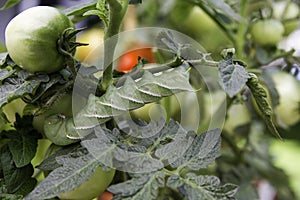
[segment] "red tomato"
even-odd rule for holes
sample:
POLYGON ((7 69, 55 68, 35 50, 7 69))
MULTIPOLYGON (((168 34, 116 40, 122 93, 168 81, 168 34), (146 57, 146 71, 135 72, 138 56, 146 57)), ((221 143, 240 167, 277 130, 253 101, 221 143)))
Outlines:
POLYGON ((155 63, 155 58, 153 54, 152 49, 151 47, 144 47, 140 46, 135 49, 136 50, 129 51, 124 54, 119 58, 118 65, 116 70, 120 72, 126 72, 124 73, 131 71, 134 66, 138 63, 138 57, 141 57, 141 59, 147 59, 148 61, 148 63, 155 63))
POLYGON ((98 196, 98 200, 111 200, 113 198, 113 194, 107 191, 104 191, 103 193, 98 196))

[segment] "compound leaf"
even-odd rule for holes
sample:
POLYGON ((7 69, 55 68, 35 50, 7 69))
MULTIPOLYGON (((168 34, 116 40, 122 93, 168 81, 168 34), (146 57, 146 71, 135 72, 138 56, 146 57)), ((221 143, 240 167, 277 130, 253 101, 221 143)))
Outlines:
POLYGON ((9 148, 11 153, 12 153, 13 159, 16 166, 17 167, 23 167, 29 164, 35 155, 37 146, 38 139, 40 135, 32 126, 32 118, 28 116, 21 119, 18 115, 15 125, 16 130, 12 130, 5 133, 6 136, 10 139, 8 143, 9 148))
POLYGON ((93 175, 95 171, 100 165, 97 159, 90 154, 84 149, 79 149, 77 153, 78 157, 74 157, 74 154, 70 154, 62 156, 56 158, 58 163, 62 166, 52 171, 26 198, 25 196, 25 200, 38 199, 47 199, 52 198, 56 196, 61 193, 65 193, 75 189, 76 188, 93 175))

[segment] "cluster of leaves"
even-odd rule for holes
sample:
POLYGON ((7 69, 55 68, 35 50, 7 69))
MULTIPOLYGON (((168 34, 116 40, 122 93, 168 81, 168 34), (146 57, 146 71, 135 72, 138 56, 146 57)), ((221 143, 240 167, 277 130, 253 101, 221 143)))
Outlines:
POLYGON ((21 119, 18 115, 13 130, 1 131, 0 135, 1 141, 1 146, 0 167, 1 171, 0 186, 0 195, 1 199, 21 199, 31 191, 36 186, 37 180, 33 177, 34 169, 31 163, 31 161, 35 155, 38 142, 41 136, 37 131, 32 128, 32 117, 28 116, 21 119))
MULTIPOLYGON (((50 75, 40 74, 32 75, 21 69, 11 61, 8 54, 0 54, 0 107, 20 97, 28 103, 23 118, 17 116, 15 124, 10 123, 1 111, 0 120, 1 155, 0 160, 0 197, 8 199, 43 199, 52 198, 76 188, 90 177, 100 165, 105 169, 115 168, 124 172, 126 179, 110 186, 108 190, 114 194, 114 199, 164 199, 168 197, 192 199, 233 199, 242 197, 252 199, 257 198, 257 193, 251 183, 255 177, 268 179, 287 198, 294 197, 288 186, 288 179, 281 170, 273 166, 264 139, 263 130, 252 127, 245 145, 241 148, 235 144, 240 136, 229 137, 224 130, 222 136, 229 148, 224 150, 221 157, 217 159, 216 169, 210 171, 210 166, 220 154, 221 142, 221 130, 214 129, 198 135, 194 132, 184 130, 179 123, 171 120, 167 123, 163 120, 147 123, 138 120, 139 127, 132 126, 128 120, 118 124, 129 124, 128 127, 117 127, 111 119, 124 113, 178 92, 194 90, 189 83, 190 75, 187 69, 196 65, 217 66, 219 70, 219 83, 231 99, 237 99, 246 91, 250 91, 256 102, 267 127, 275 136, 280 137, 272 121, 272 110, 266 98, 266 93, 256 76, 248 71, 244 62, 235 59, 232 49, 224 51, 221 62, 214 62, 208 59, 206 54, 193 49, 187 44, 179 44, 169 32, 163 32, 157 37, 158 45, 170 51, 175 57, 174 62, 156 69, 143 70, 143 61, 129 74, 113 74, 115 82, 103 92, 98 80, 92 75, 98 71, 96 67, 84 68, 81 63, 76 63, 75 69, 86 69, 75 76, 81 81, 79 91, 91 93, 96 91, 96 95, 89 95, 88 104, 73 118, 62 118, 60 123, 69 123, 73 130, 72 134, 61 131, 69 138, 81 139, 73 144, 63 147, 47 158, 37 168, 50 174, 38 186, 33 176, 33 167, 31 161, 36 152, 37 142, 42 136, 32 128, 32 115, 50 106, 57 97, 73 89, 75 77, 70 70, 66 69, 50 75), (89 130, 85 136, 73 134, 80 130, 89 130), (280 177, 279 181, 273 177, 280 177), (232 182, 225 184, 220 182, 232 182)), ((212 16, 225 30, 224 21, 241 22, 242 16, 225 1, 188 0, 190 3, 200 6, 212 16)), ((96 14, 107 26, 111 21, 105 2, 93 0, 87 3, 77 5, 63 12, 74 18, 96 14)), ((19 2, 9 0, 2 9, 12 6, 19 2)), ((129 4, 141 3, 141 1, 130 0, 129 4)), ((62 126, 58 123, 54 128, 62 126)), ((54 114, 54 118, 61 117, 54 114)))
POLYGON ((237 185, 229 184, 221 185, 219 180, 216 176, 201 175, 197 175, 200 169, 205 168, 214 161, 217 156, 221 146, 220 131, 219 129, 209 131, 200 135, 186 131, 177 123, 171 120, 167 126, 163 120, 156 123, 153 122, 144 129, 131 130, 135 137, 121 132, 116 128, 112 130, 98 127, 94 129, 94 133, 86 139, 82 140, 80 144, 67 150, 59 151, 54 155, 45 160, 39 167, 44 170, 53 170, 46 179, 33 190, 25 199, 48 198, 55 197, 58 193, 66 192, 77 187, 92 175, 93 171, 100 165, 115 167, 118 169, 130 172, 130 179, 121 183, 111 186, 107 189, 114 193, 116 199, 157 199, 162 188, 179 189, 183 192, 181 195, 186 196, 190 199, 232 199, 237 189, 237 185), (78 173, 86 175, 78 177, 78 173))
MULTIPOLYGON (((150 123, 144 131, 140 128, 130 131, 135 135, 134 140, 130 135, 124 134, 118 129, 109 130, 85 123, 89 117, 103 119, 103 123, 116 114, 140 107, 146 103, 154 102, 164 97, 179 92, 193 90, 190 84, 186 70, 187 65, 185 54, 179 50, 187 48, 173 40, 171 33, 164 33, 158 38, 171 50, 177 52, 180 57, 177 67, 155 76, 144 70, 139 81, 135 81, 128 75, 122 86, 117 88, 112 86, 100 97, 90 96, 89 100, 93 103, 88 105, 77 116, 85 120, 83 124, 90 126, 87 128, 94 128, 93 132, 80 142, 75 144, 77 149, 68 151, 69 146, 62 149, 63 155, 59 153, 45 160, 40 166, 41 170, 51 171, 47 178, 32 191, 36 183, 24 184, 31 187, 20 195, 25 195, 30 192, 26 199, 43 199, 55 197, 59 194, 74 189, 90 177, 99 165, 107 166, 131 172, 129 180, 113 186, 109 189, 116 194, 116 198, 122 198, 155 199, 160 193, 161 188, 178 189, 181 194, 176 194, 190 198, 227 199, 232 199, 238 187, 231 184, 220 185, 220 181, 216 176, 194 174, 214 161, 220 149, 220 129, 212 130, 199 136, 194 133, 185 131, 178 123, 171 121, 167 124, 163 121, 150 123), (96 106, 96 111, 92 109, 95 102, 96 106), (128 183, 133 187, 127 187, 128 183), (124 165, 129 167, 123 169, 124 165)), ((41 74, 36 76, 30 75, 13 64, 7 54, 2 61, 3 77, 1 87, 3 94, 2 106, 18 98, 22 98, 29 103, 41 102, 45 98, 49 103, 54 95, 53 91, 65 91, 72 87, 73 75, 67 69, 50 75, 41 74), (10 67, 13 73, 9 73, 10 67)), ((31 177, 33 172, 31 161, 36 152, 36 144, 40 134, 33 134, 32 121, 26 116, 22 119, 17 117, 17 122, 28 122, 24 125, 31 129, 20 127, 16 124, 13 131, 3 132, 3 138, 8 137, 8 146, 0 149, 12 154, 12 161, 16 166, 13 170, 25 172, 22 167, 24 163, 30 167, 31 171, 26 173, 31 177), (20 155, 28 154, 20 167, 20 155), (12 145, 22 152, 17 152, 8 148, 12 145), (28 145, 25 149, 20 148, 24 143, 28 145), (18 132, 19 129, 26 130, 24 134, 18 132)), ((2 166, 4 174, 3 190, 10 185, 11 176, 5 172, 2 166)), ((8 193, 19 194, 14 191, 9 190, 8 193)), ((81 76, 89 76, 92 74, 88 73, 81 76)), ((24 185, 23 181, 17 183, 24 185)), ((32 178, 27 180, 36 180, 32 178)))

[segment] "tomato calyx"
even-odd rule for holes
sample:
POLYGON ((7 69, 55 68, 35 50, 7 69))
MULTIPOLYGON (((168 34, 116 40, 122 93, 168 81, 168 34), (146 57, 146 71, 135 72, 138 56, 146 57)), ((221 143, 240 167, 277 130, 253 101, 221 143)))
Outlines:
POLYGON ((75 38, 76 34, 85 29, 83 28, 79 29, 75 29, 71 27, 66 29, 65 29, 58 40, 57 43, 59 53, 60 53, 66 56, 66 62, 69 67, 70 67, 74 74, 76 74, 76 71, 74 67, 74 60, 73 56, 75 53, 76 48, 80 46, 84 46, 89 45, 84 43, 75 42, 75 38))
POLYGON ((70 27, 70 28, 65 29, 61 35, 57 42, 58 46, 58 49, 60 53, 68 56, 72 56, 76 48, 76 47, 80 46, 89 45, 87 44, 78 43, 73 41, 72 41, 76 34, 83 30, 84 29, 75 29, 70 27))

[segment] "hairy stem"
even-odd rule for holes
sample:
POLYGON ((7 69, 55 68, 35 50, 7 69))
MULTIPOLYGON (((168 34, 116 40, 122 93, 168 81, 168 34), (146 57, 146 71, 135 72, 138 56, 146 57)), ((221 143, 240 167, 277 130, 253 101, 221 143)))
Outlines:
POLYGON ((126 12, 129 1, 129 0, 122 0, 120 4, 120 0, 107 0, 107 2, 109 6, 109 23, 107 27, 106 27, 104 39, 105 39, 104 48, 104 68, 103 77, 101 83, 101 90, 104 91, 113 83, 113 67, 112 63, 114 55, 115 48, 117 44, 118 40, 117 34, 119 33, 120 27, 122 23, 123 18, 126 12), (112 37, 115 36, 115 38, 111 39, 110 38, 112 37))

